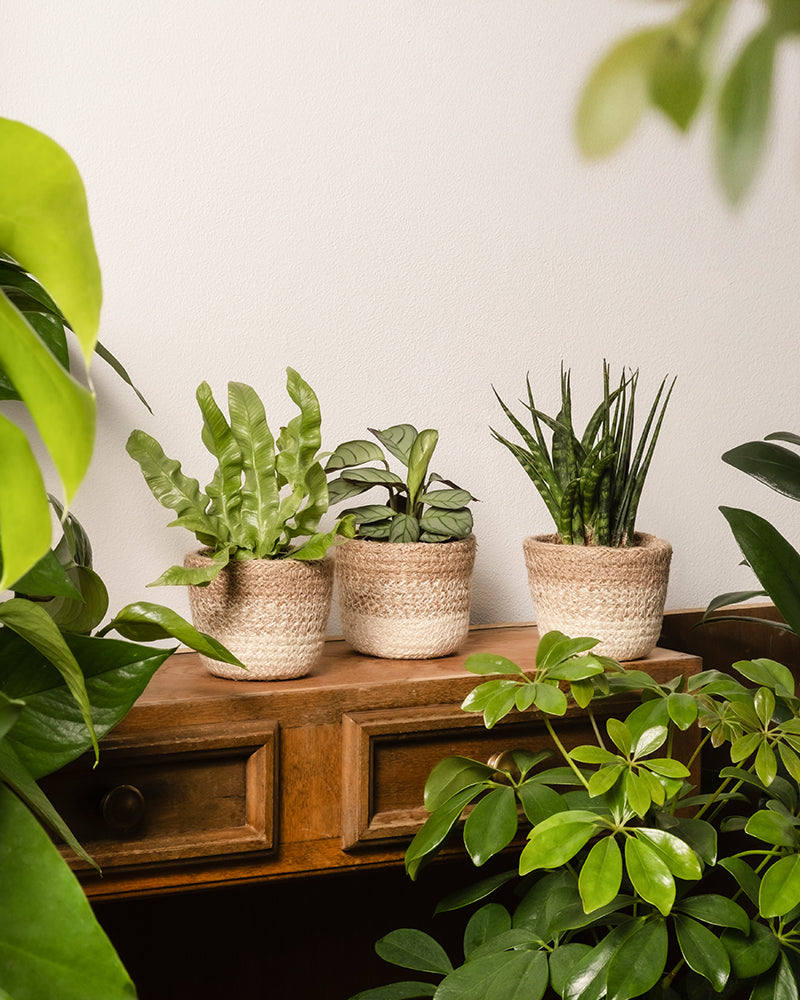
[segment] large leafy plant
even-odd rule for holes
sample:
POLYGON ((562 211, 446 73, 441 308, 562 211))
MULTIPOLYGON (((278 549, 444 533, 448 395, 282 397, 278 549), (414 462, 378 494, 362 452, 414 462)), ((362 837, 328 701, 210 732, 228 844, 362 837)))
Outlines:
POLYGON ((716 67, 725 22, 732 9, 746 6, 741 0, 683 0, 671 5, 665 21, 632 33, 614 44, 591 73, 580 99, 576 120, 579 145, 587 157, 602 157, 616 150, 634 131, 649 106, 662 114, 683 133, 689 130, 707 98, 713 101, 714 154, 717 174, 726 198, 737 204, 752 186, 767 145, 772 97, 773 73, 780 47, 797 41, 800 30, 800 5, 794 0, 768 0, 747 6, 761 9, 760 23, 750 31, 725 68, 716 67))
POLYGON ((603 396, 579 438, 574 427, 570 372, 561 370, 561 408, 554 418, 535 407, 529 376, 527 380, 527 401, 523 402, 531 427, 520 421, 495 391, 503 410, 522 440, 521 444, 510 440, 493 429, 493 437, 507 448, 518 461, 543 499, 554 521, 559 539, 565 544, 613 546, 617 547, 635 544, 635 523, 639 502, 674 382, 662 381, 635 446, 635 402, 639 370, 621 376, 618 386, 612 390, 608 364, 603 365, 603 396), (549 431, 551 442, 549 446, 544 431, 549 431))
POLYGON ((218 406, 206 381, 200 384, 195 395, 203 418, 202 441, 218 463, 211 481, 203 492, 197 479, 185 477, 177 460, 167 458, 158 442, 144 431, 134 429, 127 442, 127 451, 139 464, 150 491, 162 505, 179 515, 170 525, 188 528, 213 555, 209 567, 188 568, 172 566, 151 585, 186 584, 202 585, 211 581, 230 560, 291 558, 301 560, 319 560, 339 536, 353 535, 351 518, 341 518, 330 531, 317 530, 329 504, 327 480, 319 459, 321 440, 321 412, 314 390, 291 368, 287 369, 287 393, 300 411, 274 440, 267 423, 263 404, 252 386, 232 381, 228 383, 229 421, 218 406))
MULTIPOLYGON (((753 617, 746 617, 729 612, 709 617, 721 608, 760 597, 770 597, 785 621, 758 619, 762 624, 800 635, 800 554, 772 524, 756 513, 738 508, 720 507, 747 562, 760 582, 761 588, 721 594, 709 603, 704 621, 735 620, 753 621, 753 617)), ((748 441, 722 455, 725 462, 763 483, 771 489, 796 501, 800 501, 800 456, 794 448, 800 445, 800 436, 789 432, 779 432, 768 435, 763 441, 748 441)))
POLYGON ((325 472, 339 475, 328 484, 331 503, 352 499, 377 487, 388 490, 387 502, 362 505, 345 511, 354 519, 358 538, 392 542, 420 542, 437 543, 463 539, 471 533, 474 519, 467 505, 476 499, 468 492, 428 469, 440 435, 433 429, 417 430, 410 424, 398 424, 383 430, 368 429, 378 443, 367 440, 347 441, 337 447, 326 463, 325 472), (391 470, 384 448, 401 463, 405 470, 405 478, 391 470), (371 461, 379 463, 378 467, 370 466, 371 461))
MULTIPOLYGON (((85 853, 39 787, 38 780, 85 753, 126 714, 155 671, 173 650, 142 646, 139 641, 172 637, 234 663, 229 653, 168 609, 146 603, 125 607, 102 632, 115 628, 134 643, 92 634, 109 603, 101 579, 92 571, 90 546, 77 520, 55 499, 63 536, 52 549, 51 497, 25 430, 0 414, 0 527, 1 589, 14 589, 16 595, 0 603, 0 878, 4 901, 0 911, 0 995, 22 1000, 56 996, 70 1000, 114 1000, 135 995, 134 987, 94 916, 81 889, 41 822, 84 857, 85 853)), ((20 402, 28 411, 61 481, 64 504, 70 504, 92 456, 96 398, 68 371, 65 336, 75 334, 85 365, 96 351, 101 295, 100 279, 82 181, 70 157, 53 140, 19 122, 0 119, 0 396, 20 402)), ((106 358, 127 379, 119 363, 105 351, 106 358)))
POLYGON ((406 869, 414 878, 457 830, 475 867, 514 856, 517 861, 455 891, 439 904, 439 911, 470 910, 463 936, 463 957, 450 956, 432 935, 408 927, 379 940, 375 950, 388 962, 427 976, 361 992, 357 1000, 456 1000, 561 997, 565 1000, 706 999, 719 994, 793 1000, 800 995, 800 704, 791 670, 770 660, 743 661, 733 665, 746 683, 712 670, 661 684, 645 673, 591 654, 594 641, 553 632, 541 638, 533 677, 502 656, 481 653, 466 660, 467 669, 489 678, 467 697, 463 709, 482 713, 488 728, 513 711, 533 712, 552 740, 549 752, 507 751, 488 762, 450 756, 433 769, 424 792, 429 816, 406 852, 406 869), (708 789, 693 789, 688 777, 701 749, 708 742, 729 752, 729 760, 708 789), (557 724, 571 703, 587 713, 597 741, 567 749, 557 724), (692 759, 678 759, 672 749, 677 732, 697 734, 692 759), (611 699, 625 712, 610 713, 603 728, 594 713, 597 702, 611 699), (640 690, 641 702, 631 710, 631 696, 640 690))

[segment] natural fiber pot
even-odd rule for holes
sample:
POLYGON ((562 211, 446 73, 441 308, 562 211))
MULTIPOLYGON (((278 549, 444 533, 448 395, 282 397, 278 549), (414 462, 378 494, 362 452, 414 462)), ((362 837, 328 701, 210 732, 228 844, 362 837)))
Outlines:
MULTIPOLYGON (((221 641, 249 670, 200 656, 211 674, 237 680, 281 680, 300 677, 308 673, 321 656, 331 607, 333 584, 333 559, 327 558, 316 561, 304 561, 289 559, 231 561, 208 586, 189 586, 190 604, 195 627, 221 641)), ((209 565, 210 559, 200 551, 185 556, 184 565, 188 568, 209 565)))
POLYGON ((455 652, 466 637, 469 629, 471 584, 476 548, 475 536, 471 535, 462 540, 439 543, 395 543, 364 540, 349 540, 336 549, 335 560, 337 589, 344 639, 358 652, 386 659, 425 659, 445 656, 455 652))
POLYGON ((602 546, 564 545, 554 535, 534 536, 525 539, 523 545, 530 589, 540 635, 555 629, 571 637, 589 636, 601 640, 594 652, 619 660, 631 660, 645 657, 657 644, 662 624, 672 548, 669 542, 651 535, 636 533, 634 546, 618 548, 602 546))

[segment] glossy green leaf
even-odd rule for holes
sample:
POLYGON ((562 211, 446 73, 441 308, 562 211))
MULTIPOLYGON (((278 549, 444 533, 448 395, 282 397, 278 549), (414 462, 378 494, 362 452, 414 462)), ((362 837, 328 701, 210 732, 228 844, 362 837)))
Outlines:
POLYGON ((619 147, 634 131, 649 103, 651 69, 654 58, 665 36, 664 28, 655 28, 638 32, 625 38, 611 49, 592 72, 583 89, 576 115, 576 127, 579 146, 583 155, 592 158, 606 156, 619 147))
POLYGON ((14 583, 11 588, 19 596, 31 596, 45 598, 57 596, 76 599, 82 598, 80 592, 70 580, 64 567, 56 556, 55 552, 51 549, 36 563, 32 569, 14 583))
POLYGON ((631 1000, 645 995, 660 979, 666 967, 668 951, 668 936, 665 921, 656 919, 644 922, 631 936, 621 944, 609 963, 607 981, 607 1000, 631 1000))
POLYGON ((678 780, 690 777, 689 769, 682 762, 669 758, 656 758, 647 760, 645 763, 646 768, 656 774, 666 778, 678 780))
POLYGON ((619 893, 622 877, 622 855, 614 836, 607 836, 597 841, 591 849, 581 869, 578 883, 584 910, 589 913, 606 905, 619 893))
POLYGON ((452 969, 452 964, 441 945, 427 934, 419 930, 406 928, 393 931, 376 942, 375 949, 378 955, 386 961, 396 965, 416 971, 446 974, 452 969))
POLYGON ((436 853, 460 817, 466 805, 481 792, 481 785, 464 788, 441 806, 433 813, 414 837, 405 854, 405 868, 411 878, 415 879, 423 863, 436 853))
POLYGON ((644 731, 637 739, 633 747, 633 755, 637 758, 645 757, 654 752, 662 746, 666 740, 668 733, 666 727, 656 726, 644 731))
POLYGON ((718 172, 724 191, 731 203, 736 204, 749 189, 761 160, 764 149, 770 110, 773 66, 777 36, 768 27, 753 34, 735 60, 721 90, 718 106, 716 138, 716 157, 718 172))
POLYGON ((599 1000, 606 995, 607 989, 606 984, 610 963, 619 952, 623 945, 639 931, 645 922, 640 918, 634 918, 620 924, 612 929, 592 950, 576 963, 572 970, 563 996, 565 1000, 599 1000))
MULTIPOLYGON (((0 632, 0 658, 4 665, 3 690, 10 697, 25 700, 26 708, 13 728, 5 738, 34 777, 39 778, 56 770, 83 754, 92 744, 78 707, 59 673, 43 656, 18 636, 3 628, 0 632)), ((64 636, 74 657, 81 665, 96 733, 99 739, 121 720, 142 692, 157 668, 170 654, 170 650, 161 650, 110 639, 79 636, 64 636)))
POLYGON ((689 693, 671 693, 667 699, 667 708, 670 719, 682 731, 689 729, 697 719, 698 709, 697 702, 689 693))
POLYGON ((467 958, 492 939, 506 932, 511 929, 511 916, 506 908, 500 904, 490 903, 477 910, 470 918, 464 931, 464 954, 467 958))
POLYGON ((548 984, 549 976, 547 957, 543 952, 533 951, 511 950, 493 954, 468 962, 451 973, 440 983, 436 993, 437 1000, 513 1000, 541 1000, 548 984))
POLYGON ((736 670, 748 679, 757 684, 771 688, 779 694, 794 696, 795 684, 791 670, 782 664, 767 658, 758 658, 760 659, 736 661, 733 665, 736 670))
POLYGON ((552 788, 535 780, 530 780, 522 783, 517 789, 517 793, 527 819, 533 825, 537 824, 558 812, 566 811, 567 806, 562 796, 552 788))
POLYGON ((532 830, 528 841, 520 857, 520 875, 539 869, 553 869, 569 862, 597 831, 599 821, 597 814, 583 810, 572 810, 558 813, 541 822, 532 830))
POLYGON ((717 855, 717 831, 713 825, 701 819, 670 817, 668 821, 670 831, 685 841, 706 864, 715 864, 717 855))
POLYGON ((573 971, 581 961, 586 959, 591 950, 591 945, 576 942, 571 942, 554 948, 550 954, 550 978, 552 988, 559 996, 563 996, 567 986, 571 979, 573 971))
POLYGON ((582 680, 602 674, 604 670, 601 664, 586 657, 579 657, 565 661, 547 670, 547 677, 551 680, 561 680, 571 682, 582 680))
POLYGON ((588 784, 588 790, 591 797, 595 797, 603 795, 611 789, 623 775, 627 773, 626 765, 620 763, 604 766, 597 770, 591 777, 588 784))
POLYGON ((800 593, 797 587, 797 581, 800 577, 800 555, 770 523, 754 513, 739 509, 720 507, 746 560, 788 624, 796 631, 800 633, 800 593))
POLYGON ((432 770, 425 784, 424 797, 425 808, 430 812, 434 811, 463 789, 474 785, 489 782, 494 772, 489 765, 468 758, 457 756, 450 756, 440 761, 432 770))
POLYGON ((517 832, 518 823, 516 798, 513 788, 508 785, 492 790, 477 803, 466 819, 464 830, 464 844, 474 864, 479 867, 509 844, 517 832))
POLYGON ((3 178, 0 200, 0 215, 5 221, 1 248, 42 283, 58 304, 78 337, 87 365, 92 353, 97 333, 102 295, 99 269, 91 231, 84 187, 77 169, 68 154, 49 137, 19 122, 0 118, 0 174, 3 178))
POLYGON ((773 490, 800 502, 800 454, 772 441, 751 441, 729 450, 722 455, 723 461, 763 483, 773 490))
POLYGON ((487 702, 483 710, 484 724, 487 729, 491 729, 515 708, 516 698, 516 682, 509 681, 507 682, 500 682, 502 686, 487 702))
POLYGON ((418 998, 434 996, 437 987, 430 983, 410 981, 403 981, 362 991, 350 999, 353 1000, 418 1000, 418 998))
POLYGON ((461 707, 464 711, 477 712, 482 712, 492 699, 501 692, 506 691, 513 696, 518 687, 518 682, 506 679, 495 679, 481 684, 472 690, 462 702, 461 707))
POLYGON ((618 719, 612 717, 607 720, 606 726, 609 737, 622 754, 627 756, 631 753, 633 744, 630 731, 626 725, 618 719))
POLYGON ((764 918, 784 916, 800 903, 800 855, 794 853, 775 862, 762 876, 759 898, 759 911, 764 918))
POLYGON ((436 905, 435 913, 447 912, 465 907, 480 901, 505 884, 512 880, 517 878, 517 872, 513 870, 506 872, 502 872, 462 888, 460 888, 449 894, 436 905))
POLYGON ((748 936, 735 929, 726 929, 720 938, 729 956, 733 973, 738 979, 751 979, 764 973, 772 967, 780 951, 780 943, 770 929, 760 922, 753 919, 748 936))
POLYGON ((641 897, 654 906, 665 916, 669 913, 675 898, 675 882, 668 866, 658 853, 646 843, 630 836, 625 843, 625 864, 628 875, 636 891, 641 897))
POLYGON ((774 752, 766 742, 762 742, 758 748, 756 755, 754 767, 757 775, 764 785, 769 786, 775 778, 777 773, 777 759, 774 752))
POLYGON ((135 989, 106 936, 95 919, 83 890, 44 831, 21 803, 6 789, 0 786, 0 880, 3 886, 3 905, 0 909, 0 982, 7 995, 17 998, 57 997, 61 1000, 131 1000, 137 995, 135 989))
POLYGON ((569 753, 570 759, 584 763, 599 764, 618 764, 622 759, 617 755, 601 747, 589 744, 572 749, 569 753))
POLYGON ((733 900, 719 894, 704 894, 695 896, 688 896, 680 900, 674 907, 674 912, 680 912, 698 920, 718 926, 738 929, 746 935, 749 931, 749 919, 744 909, 733 900))
POLYGON ((720 859, 719 865, 732 875, 752 904, 757 905, 760 888, 760 880, 753 870, 744 859, 737 857, 720 859))
POLYGON ((703 869, 698 857, 690 846, 680 838, 667 831, 653 828, 641 828, 636 830, 636 835, 639 840, 653 849, 666 864, 674 876, 686 880, 698 880, 702 877, 703 869))
POLYGON ((471 672, 480 675, 489 675, 494 674, 523 676, 523 671, 516 663, 501 655, 489 653, 479 653, 468 656, 464 662, 464 667, 471 672))
POLYGON ((2 558, 2 571, 0 575, 0 590, 8 589, 49 551, 51 538, 51 516, 41 472, 25 435, 15 424, 0 415, 0 450, 3 456, 3 474, 0 478, 0 522, 5 526, 0 536, 0 554, 2 558))
POLYGON ((767 976, 761 977, 755 985, 751 994, 751 1000, 796 1000, 800 994, 797 977, 790 964, 786 952, 782 952, 767 976))
POLYGON ((39 605, 53 620, 61 630, 82 634, 91 634, 106 614, 109 602, 108 591, 102 579, 91 569, 85 566, 74 566, 68 572, 69 578, 77 584, 78 597, 56 597, 39 605))
POLYGON ((557 686, 545 683, 535 683, 533 687, 534 691, 534 703, 541 712, 549 715, 562 716, 566 713, 568 705, 567 697, 557 686))
POLYGON ((630 769, 624 778, 623 787, 626 801, 635 814, 643 818, 651 807, 652 799, 649 783, 645 777, 630 769))
POLYGON ((597 639, 586 637, 569 638, 557 631, 552 631, 541 638, 536 652, 536 664, 538 668, 548 668, 548 672, 557 665, 569 660, 593 648, 598 643, 597 639))
POLYGON ((684 959, 689 967, 710 982, 715 991, 719 992, 726 986, 730 973, 730 960, 726 950, 716 935, 706 927, 694 920, 682 914, 675 914, 674 919, 677 940, 684 959))

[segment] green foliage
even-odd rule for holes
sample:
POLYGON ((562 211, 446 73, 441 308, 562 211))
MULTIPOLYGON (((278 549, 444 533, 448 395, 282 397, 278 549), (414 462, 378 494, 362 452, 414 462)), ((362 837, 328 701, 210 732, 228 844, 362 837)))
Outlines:
POLYGON ((616 42, 593 69, 581 94, 576 117, 577 138, 583 154, 593 159, 611 154, 631 136, 649 107, 665 115, 681 133, 689 130, 707 98, 713 100, 715 169, 726 198, 736 205, 751 188, 767 146, 772 99, 773 69, 779 47, 794 42, 800 30, 800 8, 795 0, 774 0, 761 4, 762 18, 746 37, 725 68, 717 66, 722 29, 734 4, 732 0, 680 0, 678 13, 671 9, 664 23, 635 32, 616 42))
POLYGON ((382 431, 368 428, 380 444, 365 440, 352 440, 339 445, 327 461, 325 472, 340 474, 329 485, 330 503, 351 499, 376 487, 388 490, 388 498, 385 504, 370 504, 349 509, 345 512, 354 518, 358 538, 395 542, 444 542, 466 538, 472 531, 473 519, 468 504, 476 499, 465 490, 429 471, 430 462, 438 440, 438 432, 432 428, 419 432, 410 424, 399 424, 382 431), (391 470, 383 448, 400 461, 406 472, 405 480, 391 470), (381 467, 367 466, 370 462, 379 462, 381 467), (435 487, 434 483, 443 483, 445 488, 435 487))
MULTIPOLYGON (((800 635, 800 554, 773 525, 755 513, 737 508, 720 507, 745 558, 761 585, 759 589, 724 593, 713 599, 706 610, 703 623, 730 620, 743 620, 753 622, 754 618, 728 612, 717 616, 713 614, 722 608, 758 597, 768 597, 784 617, 782 623, 756 618, 764 625, 800 635)), ((800 456, 792 449, 800 445, 800 436, 790 432, 776 432, 759 441, 748 442, 726 452, 722 457, 725 462, 764 484, 770 489, 800 502, 800 456)))
MULTIPOLYGON (((791 670, 770 660, 743 661, 733 666, 747 683, 712 671, 663 683, 590 652, 594 641, 549 633, 542 638, 531 675, 504 657, 481 653, 466 660, 467 668, 486 679, 465 699, 464 709, 482 712, 487 727, 511 711, 534 712, 550 736, 550 751, 508 750, 486 763, 461 757, 446 758, 432 770, 425 788, 425 804, 430 814, 407 850, 406 868, 414 879, 457 831, 476 867, 502 854, 516 856, 516 872, 501 871, 453 892, 438 909, 469 908, 462 957, 441 954, 434 939, 410 928, 394 932, 375 947, 391 963, 430 974, 430 982, 405 985, 396 996, 506 1000, 557 995, 565 1000, 635 1000, 706 1000, 719 994, 797 999, 800 938, 800 704, 791 670), (688 764, 672 754, 674 733, 698 727, 698 741, 728 747, 731 765, 722 769, 716 787, 693 789, 688 764), (587 712, 597 741, 567 749, 557 731, 562 708, 536 688, 558 690, 565 702, 587 712), (614 714, 611 699, 625 696, 625 715, 614 714), (599 704, 607 716, 604 733, 593 713, 599 704), (631 710, 631 693, 641 690, 641 703, 631 710)), ((393 997, 388 986, 358 995, 364 1000, 393 997)))
POLYGON ((596 407, 580 438, 574 431, 570 372, 561 370, 561 410, 552 418, 535 407, 529 377, 527 381, 527 402, 523 403, 531 422, 530 430, 495 393, 504 412, 524 443, 511 442, 492 428, 492 435, 514 455, 542 497, 554 521, 559 538, 566 544, 621 546, 634 544, 635 522, 639 502, 674 381, 668 387, 666 378, 660 385, 634 450, 635 395, 638 383, 638 371, 622 375, 617 389, 611 390, 609 367, 604 363, 602 402, 596 407), (551 433, 551 444, 548 449, 544 429, 551 433))
POLYGON ((329 507, 328 487, 318 454, 321 444, 321 413, 316 395, 295 370, 287 368, 287 392, 300 411, 274 440, 267 423, 263 402, 248 384, 228 382, 229 421, 219 408, 207 383, 202 382, 195 393, 203 420, 202 441, 217 463, 212 480, 203 492, 196 479, 185 477, 178 461, 167 458, 158 442, 142 430, 133 430, 126 445, 129 454, 138 462, 150 491, 162 505, 179 515, 170 525, 186 527, 214 554, 210 568, 171 567, 151 585, 208 584, 231 559, 320 559, 339 536, 353 537, 352 519, 344 516, 329 532, 318 531, 319 522, 329 507))

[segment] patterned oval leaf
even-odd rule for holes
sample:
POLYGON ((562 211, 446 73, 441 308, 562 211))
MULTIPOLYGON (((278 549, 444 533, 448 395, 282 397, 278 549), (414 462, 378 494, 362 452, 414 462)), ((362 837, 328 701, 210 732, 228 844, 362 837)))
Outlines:
POLYGON ((352 440, 340 444, 329 457, 325 466, 325 471, 330 472, 358 466, 371 461, 377 461, 385 463, 385 457, 381 448, 373 442, 366 440, 352 440))

